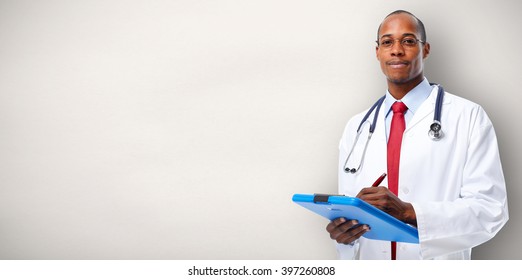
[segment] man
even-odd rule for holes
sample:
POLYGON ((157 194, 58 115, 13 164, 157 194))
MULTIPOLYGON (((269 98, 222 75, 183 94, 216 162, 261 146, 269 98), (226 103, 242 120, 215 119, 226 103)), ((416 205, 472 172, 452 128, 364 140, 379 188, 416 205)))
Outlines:
MULTIPOLYGON (((433 121, 438 86, 430 85, 423 74, 424 61, 430 52, 423 23, 411 13, 399 10, 388 15, 379 26, 376 51, 376 55, 387 81, 388 90, 378 118, 373 138, 368 143, 368 147, 360 168, 353 173, 344 172, 346 158, 350 159, 347 164, 357 167, 360 154, 349 158, 350 148, 354 145, 357 128, 366 112, 357 115, 348 122, 340 143, 340 156, 339 193, 358 197, 397 218, 417 228, 419 233, 419 244, 393 242, 368 239, 362 236, 371 229, 368 225, 360 225, 357 221, 340 218, 329 223, 326 229, 336 242, 339 256, 344 259, 471 259, 471 248, 490 240, 504 225, 508 219, 506 191, 496 137, 491 121, 480 106, 450 93, 445 93, 442 107, 441 122, 444 134, 440 140, 435 141, 427 135, 433 121), (376 178, 384 172, 388 173, 387 179, 379 187, 370 187, 376 178)), ((357 143, 356 149, 361 150, 364 144, 357 143)), ((369 130, 367 125, 361 129, 369 130)))

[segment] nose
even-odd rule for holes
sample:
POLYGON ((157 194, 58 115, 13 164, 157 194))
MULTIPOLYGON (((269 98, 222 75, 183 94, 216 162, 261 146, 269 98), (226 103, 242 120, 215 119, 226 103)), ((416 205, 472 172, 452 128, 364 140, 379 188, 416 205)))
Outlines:
POLYGON ((391 50, 390 51, 392 56, 400 56, 404 55, 404 48, 400 41, 396 41, 398 42, 393 42, 395 43, 391 46, 391 50))

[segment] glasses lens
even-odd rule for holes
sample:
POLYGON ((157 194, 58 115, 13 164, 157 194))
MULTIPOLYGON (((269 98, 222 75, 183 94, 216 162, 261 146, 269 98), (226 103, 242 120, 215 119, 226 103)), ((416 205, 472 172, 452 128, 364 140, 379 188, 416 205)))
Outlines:
POLYGON ((380 45, 383 47, 390 47, 392 46, 394 41, 390 39, 384 39, 380 41, 380 45))
POLYGON ((417 43, 417 39, 413 38, 404 38, 403 40, 402 38, 401 44, 404 46, 412 47, 416 45, 417 43))

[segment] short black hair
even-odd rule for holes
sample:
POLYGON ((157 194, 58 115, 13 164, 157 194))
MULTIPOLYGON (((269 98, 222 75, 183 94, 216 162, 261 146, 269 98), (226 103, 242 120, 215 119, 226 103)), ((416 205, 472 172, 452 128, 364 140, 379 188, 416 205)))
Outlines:
MULTIPOLYGON (((392 15, 405 13, 411 16, 416 20, 417 24, 417 30, 420 34, 420 40, 424 42, 426 42, 427 39, 425 27, 422 21, 415 16, 415 15, 410 12, 403 10, 396 10, 387 15, 384 19, 392 15)), ((377 40, 379 40, 379 33, 381 28, 382 22, 379 26, 377 33, 377 40)))

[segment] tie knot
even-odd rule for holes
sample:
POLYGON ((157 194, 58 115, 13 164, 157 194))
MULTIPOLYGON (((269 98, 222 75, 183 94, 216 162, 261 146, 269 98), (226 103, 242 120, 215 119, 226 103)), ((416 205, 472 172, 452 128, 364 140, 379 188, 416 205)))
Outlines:
POLYGON ((395 102, 392 106, 393 113, 403 113, 408 109, 406 105, 402 102, 395 102))

